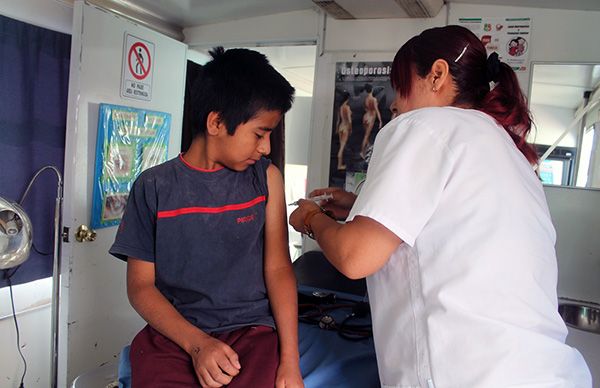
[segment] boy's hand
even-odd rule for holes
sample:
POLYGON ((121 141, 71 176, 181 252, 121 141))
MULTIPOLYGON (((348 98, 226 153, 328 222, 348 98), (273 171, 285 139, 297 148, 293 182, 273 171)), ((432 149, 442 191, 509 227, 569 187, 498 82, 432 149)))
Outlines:
POLYGON ((193 348, 190 354, 196 374, 203 388, 216 388, 229 384, 234 377, 239 374, 241 366, 239 362, 237 353, 229 346, 223 342, 211 337, 204 339, 200 345, 193 348))
POLYGON ((304 388, 303 382, 298 363, 290 363, 282 362, 278 368, 277 372, 275 388, 304 388))

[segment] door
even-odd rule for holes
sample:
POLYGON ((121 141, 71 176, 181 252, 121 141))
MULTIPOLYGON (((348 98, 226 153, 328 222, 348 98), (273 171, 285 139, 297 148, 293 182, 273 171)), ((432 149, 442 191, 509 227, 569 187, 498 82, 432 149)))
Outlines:
POLYGON ((60 328, 59 343, 59 386, 69 386, 74 378, 85 372, 110 362, 116 364, 120 351, 145 324, 129 304, 125 286, 126 264, 108 255, 108 250, 114 239, 116 227, 97 229, 95 241, 77 242, 73 234, 80 225, 90 225, 94 174, 99 103, 105 103, 170 113, 171 121, 168 158, 176 156, 180 148, 187 46, 182 43, 77 0, 74 9, 65 164, 63 225, 69 228, 69 241, 64 243, 61 270, 60 328), (123 48, 128 34, 152 43, 154 47, 151 100, 146 100, 121 97, 121 75, 123 67, 123 48))

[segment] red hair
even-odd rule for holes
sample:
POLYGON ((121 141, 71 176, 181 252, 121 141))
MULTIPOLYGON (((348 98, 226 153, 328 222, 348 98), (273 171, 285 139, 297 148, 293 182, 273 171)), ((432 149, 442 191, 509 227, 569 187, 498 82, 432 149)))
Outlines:
POLYGON ((452 25, 444 27, 431 28, 412 38, 401 47, 394 58, 391 75, 392 87, 403 97, 408 97, 412 88, 412 72, 423 78, 429 73, 434 62, 438 59, 443 59, 448 63, 451 75, 457 91, 453 105, 466 105, 490 115, 505 129, 521 152, 531 164, 536 164, 538 157, 535 148, 526 141, 532 122, 525 98, 520 88, 516 75, 510 66, 494 58, 492 53, 489 62, 485 48, 476 35, 466 28, 459 26, 452 25), (490 91, 490 83, 492 79, 496 84, 490 91))

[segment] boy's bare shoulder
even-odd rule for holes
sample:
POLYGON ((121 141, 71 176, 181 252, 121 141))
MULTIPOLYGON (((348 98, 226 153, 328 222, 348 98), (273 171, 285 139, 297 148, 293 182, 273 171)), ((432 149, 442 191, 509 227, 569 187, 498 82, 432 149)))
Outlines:
POLYGON ((283 180, 281 172, 277 166, 276 166, 272 163, 270 163, 267 167, 267 177, 269 182, 273 179, 279 180, 283 180))

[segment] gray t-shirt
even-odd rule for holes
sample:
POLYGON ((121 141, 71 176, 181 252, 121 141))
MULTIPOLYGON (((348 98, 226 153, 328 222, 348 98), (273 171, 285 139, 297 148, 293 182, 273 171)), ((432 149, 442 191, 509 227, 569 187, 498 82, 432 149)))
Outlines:
POLYGON ((223 331, 250 325, 265 325, 274 327, 263 275, 263 256, 265 209, 268 194, 266 171, 270 161, 263 158, 243 172, 236 172, 226 168, 208 171, 197 169, 187 164, 180 156, 143 172, 134 183, 115 241, 109 252, 121 260, 131 257, 155 263, 156 286, 160 291, 188 321, 207 332, 223 331))

